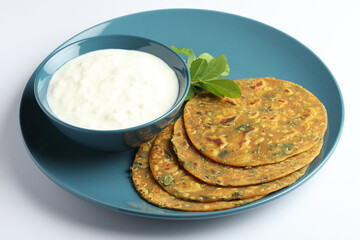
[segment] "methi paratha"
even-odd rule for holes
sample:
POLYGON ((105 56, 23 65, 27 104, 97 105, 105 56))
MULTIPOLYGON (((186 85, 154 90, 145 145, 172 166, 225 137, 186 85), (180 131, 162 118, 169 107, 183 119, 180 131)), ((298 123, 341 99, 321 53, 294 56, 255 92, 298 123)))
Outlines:
POLYGON ((242 97, 233 99, 227 98, 220 98, 208 92, 200 93, 188 101, 184 109, 184 119, 186 132, 195 147, 208 157, 223 164, 237 166, 256 166, 279 162, 309 149, 316 144, 323 135, 327 127, 327 116, 325 107, 313 94, 300 86, 290 82, 271 78, 253 78, 235 81, 241 89, 242 97))
POLYGON ((151 171, 154 177, 163 188, 169 193, 178 198, 195 201, 204 202, 212 202, 222 200, 244 199, 253 197, 266 195, 292 184, 305 173, 307 166, 283 178, 267 183, 245 187, 219 187, 205 183, 196 178, 183 169, 177 159, 177 157, 173 150, 173 146, 171 141, 173 130, 173 125, 170 125, 157 136, 154 142, 149 158, 149 163, 151 171))
POLYGON ((177 198, 171 195, 164 190, 163 189, 152 176, 149 166, 148 161, 149 154, 152 142, 147 142, 140 146, 133 163, 132 168, 132 179, 137 192, 146 200, 151 203, 160 207, 165 208, 177 210, 200 212, 213 211, 222 210, 232 208, 244 205, 260 199, 262 197, 256 197, 248 199, 243 200, 225 201, 214 202, 210 203, 205 203, 186 201, 177 198))
POLYGON ((294 172, 311 163, 311 162, 319 153, 322 147, 323 141, 321 138, 318 143, 310 149, 297 155, 291 157, 281 162, 254 167, 237 167, 220 164, 208 158, 199 152, 192 144, 188 138, 184 126, 182 116, 175 122, 174 129, 174 133, 172 139, 173 146, 181 165, 191 174, 203 181, 213 185, 226 186, 243 186, 263 183, 278 179, 294 172))

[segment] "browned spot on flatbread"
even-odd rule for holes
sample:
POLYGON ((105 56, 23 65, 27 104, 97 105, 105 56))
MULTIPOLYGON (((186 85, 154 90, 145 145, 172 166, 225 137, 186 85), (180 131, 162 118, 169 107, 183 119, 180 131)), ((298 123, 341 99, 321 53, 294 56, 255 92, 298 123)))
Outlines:
POLYGON ((206 138, 207 141, 212 142, 219 146, 223 145, 225 143, 220 139, 222 138, 211 138, 210 137, 206 138))

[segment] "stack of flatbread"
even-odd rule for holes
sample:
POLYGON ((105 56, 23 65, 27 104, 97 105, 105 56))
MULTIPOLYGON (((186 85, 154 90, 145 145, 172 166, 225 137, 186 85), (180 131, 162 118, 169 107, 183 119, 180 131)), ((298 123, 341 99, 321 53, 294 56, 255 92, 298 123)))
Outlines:
POLYGON ((235 81, 242 91, 242 96, 238 98, 220 98, 208 92, 202 92, 189 100, 185 106, 183 116, 168 126, 153 140, 142 145, 136 155, 132 168, 132 178, 136 189, 144 199, 158 206, 171 209, 189 211, 212 211, 226 209, 241 206, 257 200, 271 193, 286 187, 297 181, 305 173, 307 168, 320 152, 323 142, 323 137, 327 127, 327 116, 325 107, 314 95, 300 86, 290 82, 271 78, 254 78, 235 81))

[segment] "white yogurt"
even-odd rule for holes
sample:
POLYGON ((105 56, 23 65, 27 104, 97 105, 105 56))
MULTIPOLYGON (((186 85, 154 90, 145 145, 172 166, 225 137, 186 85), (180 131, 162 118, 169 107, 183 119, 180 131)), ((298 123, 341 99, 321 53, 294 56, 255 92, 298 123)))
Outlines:
POLYGON ((84 128, 99 130, 109 130, 122 129, 137 126, 151 121, 165 114, 174 104, 178 95, 178 81, 174 71, 161 59, 151 54, 133 50, 109 49, 91 52, 76 58, 66 63, 55 73, 50 81, 47 94, 47 100, 52 111, 58 118, 72 125, 84 128))

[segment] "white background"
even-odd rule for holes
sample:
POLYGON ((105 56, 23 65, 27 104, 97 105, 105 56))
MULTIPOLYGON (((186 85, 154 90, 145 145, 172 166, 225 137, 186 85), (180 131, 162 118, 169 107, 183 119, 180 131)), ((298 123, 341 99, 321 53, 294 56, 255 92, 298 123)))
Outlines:
POLYGON ((217 1, 173 0, 126 1, 114 0, 54 0, 50 1, 40 0, 25 1, 13 0, 1 0, 0 5, 0 132, 0 239, 214 239, 360 239, 360 208, 359 204, 360 176, 359 106, 360 88, 360 1, 352 0, 333 1, 319 0, 284 1, 278 0, 217 1), (40 62, 54 49, 64 41, 81 31, 104 21, 131 13, 162 8, 201 8, 217 10, 237 14, 263 22, 279 29, 296 38, 315 52, 325 63, 333 73, 339 84, 344 97, 346 113, 344 130, 339 145, 325 166, 311 179, 291 193, 265 205, 243 213, 216 219, 193 221, 176 221, 154 220, 120 214, 93 205, 77 198, 62 190, 41 173, 27 154, 23 145, 18 123, 18 111, 21 94, 28 79, 40 62))

